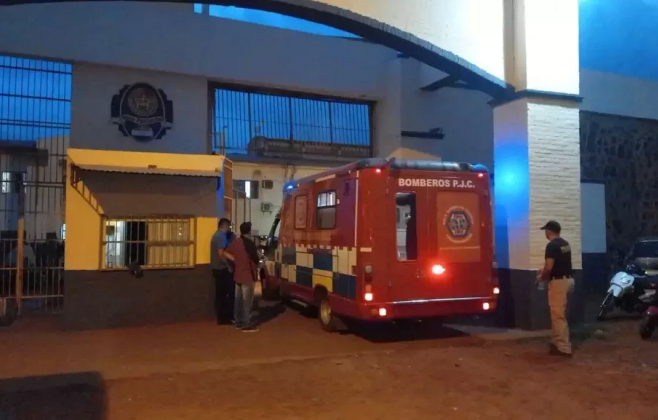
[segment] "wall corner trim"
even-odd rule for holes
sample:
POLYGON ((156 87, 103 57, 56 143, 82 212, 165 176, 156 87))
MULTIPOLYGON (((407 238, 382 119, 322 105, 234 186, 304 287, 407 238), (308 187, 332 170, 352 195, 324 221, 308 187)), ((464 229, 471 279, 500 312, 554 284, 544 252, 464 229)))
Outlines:
POLYGON ((521 99, 542 99, 563 101, 575 104, 579 104, 583 102, 583 97, 579 95, 555 92, 536 90, 529 89, 525 90, 517 91, 507 98, 496 99, 489 101, 488 104, 493 108, 521 99))

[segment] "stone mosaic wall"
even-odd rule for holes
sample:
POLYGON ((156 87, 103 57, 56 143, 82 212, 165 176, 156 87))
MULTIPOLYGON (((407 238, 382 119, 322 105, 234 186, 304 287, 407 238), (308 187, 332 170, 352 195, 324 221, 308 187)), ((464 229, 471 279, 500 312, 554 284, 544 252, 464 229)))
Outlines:
POLYGON ((581 165, 582 177, 591 179, 604 181, 606 186, 606 214, 608 261, 613 265, 619 251, 626 253, 637 236, 658 236, 658 121, 580 111, 581 165))

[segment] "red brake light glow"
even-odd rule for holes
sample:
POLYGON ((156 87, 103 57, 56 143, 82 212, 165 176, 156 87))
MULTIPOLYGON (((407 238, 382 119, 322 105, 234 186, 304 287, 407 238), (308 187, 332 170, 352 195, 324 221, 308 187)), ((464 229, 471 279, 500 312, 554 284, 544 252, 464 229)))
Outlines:
POLYGON ((380 174, 382 172, 381 168, 377 168, 376 170, 375 168, 375 172, 378 174, 380 174))
POLYGON ((433 265, 431 270, 434 275, 441 275, 445 273, 446 271, 446 270, 443 266, 439 264, 434 264, 436 265, 433 265))

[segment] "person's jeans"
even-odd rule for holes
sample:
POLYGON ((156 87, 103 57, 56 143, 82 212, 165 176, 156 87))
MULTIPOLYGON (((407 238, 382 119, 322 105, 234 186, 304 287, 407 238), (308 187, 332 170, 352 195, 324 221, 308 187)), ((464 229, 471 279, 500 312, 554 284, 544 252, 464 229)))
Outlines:
POLYGON ((254 283, 248 284, 240 284, 236 283, 235 288, 234 318, 237 328, 247 328, 251 327, 251 312, 253 304, 255 285, 254 283))

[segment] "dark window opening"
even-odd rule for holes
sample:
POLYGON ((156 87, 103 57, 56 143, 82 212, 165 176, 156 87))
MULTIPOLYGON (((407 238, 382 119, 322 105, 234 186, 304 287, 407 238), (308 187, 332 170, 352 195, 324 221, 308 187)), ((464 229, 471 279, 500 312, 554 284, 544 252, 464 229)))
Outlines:
POLYGON ((234 180, 234 191, 239 191, 245 198, 254 199, 259 199, 259 190, 260 188, 259 181, 247 180, 234 180))
POLYGON ((416 193, 396 193, 396 214, 397 218, 396 229, 396 239, 398 259, 402 261, 409 260, 416 260, 418 256, 417 226, 416 203, 416 193))
POLYGON ((20 191, 20 187, 25 181, 25 172, 2 172, 2 177, 1 192, 4 194, 8 194, 17 193, 20 191))
POLYGON ((327 191, 319 194, 317 198, 316 213, 316 225, 318 229, 334 229, 336 225, 336 207, 337 209, 336 195, 336 191, 327 191))

